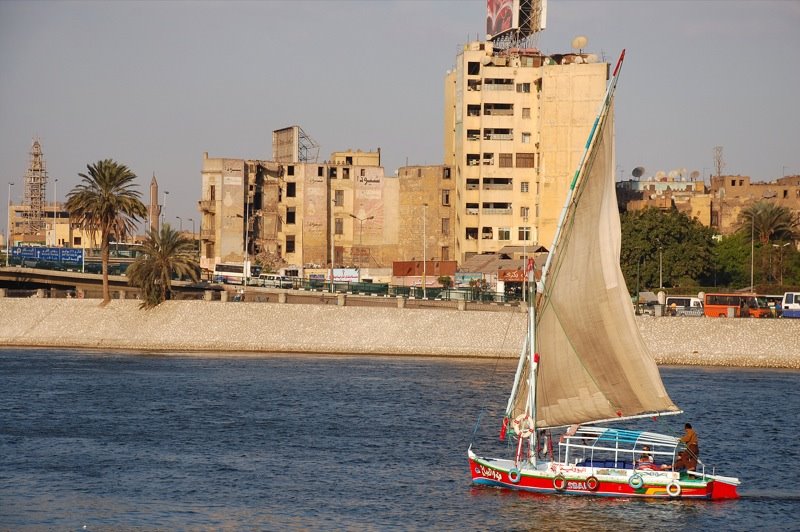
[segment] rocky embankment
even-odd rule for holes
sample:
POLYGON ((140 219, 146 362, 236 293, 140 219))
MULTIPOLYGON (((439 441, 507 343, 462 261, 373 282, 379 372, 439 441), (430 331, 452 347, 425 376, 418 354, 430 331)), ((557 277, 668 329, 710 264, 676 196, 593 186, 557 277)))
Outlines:
MULTIPOLYGON (((115 300, 101 309, 98 300, 72 299, 24 299, 0 298, 0 346, 91 348, 169 352, 252 353, 309 353, 489 357, 516 357, 525 331, 525 314, 518 312, 489 312, 434 309, 380 308, 301 304, 229 303, 202 301, 169 301, 152 310, 141 311, 136 300, 115 300)), ((762 368, 800 368, 800 350, 796 347, 800 332, 800 320, 713 319, 698 317, 673 318, 637 317, 640 331, 659 364, 755 367, 762 368)))

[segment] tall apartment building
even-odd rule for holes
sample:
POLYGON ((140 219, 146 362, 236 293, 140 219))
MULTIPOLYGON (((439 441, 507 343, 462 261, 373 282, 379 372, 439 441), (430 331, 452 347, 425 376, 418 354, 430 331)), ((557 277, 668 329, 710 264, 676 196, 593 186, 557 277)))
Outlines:
POLYGON ((394 260, 401 261, 452 261, 455 243, 454 219, 455 213, 453 198, 455 191, 455 182, 451 167, 442 165, 432 166, 412 166, 402 167, 398 170, 399 184, 399 239, 398 252, 394 260))
POLYGON ((444 162, 455 170, 455 259, 462 262, 474 254, 496 252, 505 246, 550 245, 569 184, 579 163, 590 130, 605 93, 609 67, 607 63, 592 62, 589 54, 542 55, 537 49, 508 48, 494 51, 492 42, 470 42, 457 56, 455 66, 445 77, 444 162))

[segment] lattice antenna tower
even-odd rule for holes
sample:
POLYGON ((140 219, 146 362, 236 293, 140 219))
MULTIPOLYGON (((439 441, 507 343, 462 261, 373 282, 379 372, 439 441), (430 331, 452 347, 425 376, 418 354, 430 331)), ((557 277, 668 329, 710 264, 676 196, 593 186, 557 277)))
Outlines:
POLYGON ((317 162, 320 148, 319 144, 306 134, 302 128, 298 128, 298 160, 301 162, 317 162))
POLYGON ((44 212, 47 180, 48 180, 46 165, 39 140, 37 137, 33 142, 30 154, 30 159, 29 166, 24 177, 24 201, 23 205, 29 207, 25 213, 27 233, 34 233, 46 229, 46 221, 44 216, 44 212))

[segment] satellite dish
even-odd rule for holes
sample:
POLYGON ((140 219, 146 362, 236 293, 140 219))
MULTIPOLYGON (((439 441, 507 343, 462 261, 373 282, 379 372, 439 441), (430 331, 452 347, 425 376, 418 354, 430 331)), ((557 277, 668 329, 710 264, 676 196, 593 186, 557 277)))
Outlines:
POLYGON ((585 48, 588 43, 588 38, 582 35, 578 35, 573 39, 571 44, 572 48, 580 51, 585 48))
POLYGON ((645 170, 645 168, 641 166, 639 166, 634 168, 632 172, 632 176, 638 179, 639 178, 644 174, 645 170))
POLYGON ((484 56, 481 60, 482 65, 485 66, 489 65, 492 61, 492 57, 490 56, 484 56))
POLYGON ((663 179, 666 175, 664 171, 663 170, 659 170, 658 172, 657 170, 655 177, 660 180, 661 179, 663 179))
POLYGON ((684 167, 679 170, 679 171, 682 176, 686 174, 687 173, 687 169, 684 167))
POLYGON ((676 170, 671 170, 668 175, 670 179, 674 180, 679 174, 680 173, 676 170))
POLYGON ((595 54, 588 54, 585 59, 586 62, 591 64, 599 62, 598 61, 598 56, 595 54))
POLYGON ((692 181, 697 180, 700 176, 700 172, 696 170, 695 170, 691 172, 690 177, 692 181))

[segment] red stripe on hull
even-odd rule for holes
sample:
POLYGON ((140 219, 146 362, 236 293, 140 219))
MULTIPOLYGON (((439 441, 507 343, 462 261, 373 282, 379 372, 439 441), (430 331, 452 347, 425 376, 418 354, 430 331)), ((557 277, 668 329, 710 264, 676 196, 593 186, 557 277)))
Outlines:
POLYGON ((592 481, 587 484, 586 479, 557 475, 544 472, 536 475, 519 473, 489 466, 470 459, 470 466, 473 483, 548 494, 564 494, 571 495, 644 498, 666 498, 723 499, 738 498, 735 486, 717 481, 709 481, 699 486, 698 482, 676 483, 680 488, 671 488, 672 494, 668 493, 668 486, 664 484, 649 484, 645 481, 641 487, 636 489, 630 486, 626 479, 621 481, 597 481, 595 489, 589 489, 595 485, 592 481))

